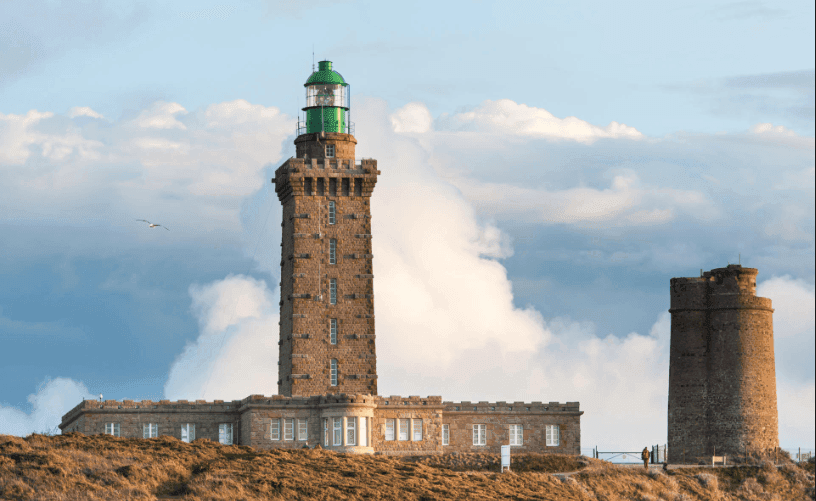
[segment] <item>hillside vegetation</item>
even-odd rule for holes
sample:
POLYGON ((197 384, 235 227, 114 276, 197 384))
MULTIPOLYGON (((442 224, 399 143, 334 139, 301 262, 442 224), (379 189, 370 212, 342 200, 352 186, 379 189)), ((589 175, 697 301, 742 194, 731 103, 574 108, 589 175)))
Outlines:
POLYGON ((159 499, 222 500, 343 500, 347 499, 394 500, 620 500, 675 501, 698 500, 812 500, 814 489, 813 464, 805 468, 790 464, 777 469, 773 464, 716 469, 699 468, 663 471, 619 467, 589 458, 563 455, 517 454, 513 456, 513 473, 498 473, 498 455, 467 454, 421 457, 354 456, 316 449, 259 451, 243 446, 226 446, 200 439, 188 444, 167 436, 153 439, 125 439, 102 435, 90 436, 73 433, 57 436, 32 435, 26 438, 0 435, 0 499, 73 500, 159 499), (552 475, 559 472, 576 472, 569 475, 552 475))

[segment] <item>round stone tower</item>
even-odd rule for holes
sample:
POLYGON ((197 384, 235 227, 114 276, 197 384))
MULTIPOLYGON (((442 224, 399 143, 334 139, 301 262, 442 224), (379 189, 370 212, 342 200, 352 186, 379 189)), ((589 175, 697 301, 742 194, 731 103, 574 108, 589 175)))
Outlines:
POLYGON ((703 273, 701 277, 671 279, 671 333, 668 420, 668 449, 670 463, 689 462, 715 454, 733 456, 748 453, 762 453, 778 447, 778 422, 771 299, 756 296, 757 269, 729 265, 703 273))

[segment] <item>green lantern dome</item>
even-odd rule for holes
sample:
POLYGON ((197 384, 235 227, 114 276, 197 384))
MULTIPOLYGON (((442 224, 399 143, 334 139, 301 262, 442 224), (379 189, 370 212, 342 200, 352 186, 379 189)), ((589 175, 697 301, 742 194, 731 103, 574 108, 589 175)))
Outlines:
POLYGON ((306 105, 303 109, 306 113, 305 127, 298 127, 299 135, 303 133, 329 132, 353 134, 353 125, 349 122, 350 110, 350 86, 338 72, 333 70, 331 61, 320 61, 317 71, 313 72, 304 85, 306 89, 306 105))

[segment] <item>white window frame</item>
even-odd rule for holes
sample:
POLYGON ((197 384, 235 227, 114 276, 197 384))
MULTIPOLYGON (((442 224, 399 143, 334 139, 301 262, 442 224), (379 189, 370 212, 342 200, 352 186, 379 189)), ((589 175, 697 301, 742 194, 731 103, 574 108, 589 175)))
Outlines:
POLYGON ((560 446, 560 425, 546 425, 546 446, 560 446))
POLYGON ((478 446, 486 446, 486 424, 473 424, 473 445, 478 446))
POLYGON ((356 445, 357 417, 346 417, 346 445, 356 445))
POLYGON ((332 305, 336 305, 337 303, 337 279, 335 278, 331 278, 333 279, 330 279, 329 289, 330 297, 330 304, 332 305))
POLYGON ((399 441, 408 441, 410 437, 410 419, 398 419, 398 437, 399 441))
POLYGON ((338 364, 337 359, 330 359, 330 386, 338 386, 338 364))
POLYGON ((120 423, 106 423, 105 426, 105 434, 110 435, 117 437, 120 437, 120 423))
POLYGON ((329 445, 329 419, 327 418, 323 418, 323 423, 324 443, 324 447, 328 447, 329 445))
POLYGON ((233 445, 233 423, 219 423, 219 443, 226 445, 233 445))
POLYGON ((330 320, 330 342, 333 346, 337 344, 338 325, 338 321, 335 317, 330 320))
POLYGON ((443 424, 442 427, 442 445, 449 445, 449 425, 447 424, 443 424))
POLYGON ((329 265, 333 265, 337 264, 336 254, 337 240, 335 239, 330 239, 329 244, 329 265))
POLYGON ((334 144, 328 144, 326 145, 325 154, 326 158, 334 158, 335 156, 336 149, 334 144))
POLYGON ((359 425, 358 426, 358 445, 363 446, 367 446, 367 417, 359 417, 358 420, 359 425))
POLYGON ((270 440, 274 440, 277 441, 281 439, 280 427, 281 425, 280 418, 273 418, 270 423, 270 440))
POLYGON ((342 432, 343 434, 342 426, 342 417, 333 418, 333 443, 332 441, 333 446, 342 446, 342 432))
POLYGON ((330 201, 328 205, 328 214, 329 224, 332 225, 336 224, 336 205, 334 201, 330 201))
POLYGON ((308 419, 298 419, 298 441, 308 441, 308 419))
POLYGON ((143 438, 156 438, 158 435, 158 423, 143 423, 143 438))
POLYGON ((422 419, 413 419, 413 428, 412 433, 413 437, 413 441, 422 441, 422 435, 423 437, 422 428, 422 419))
POLYGON ((294 418, 284 418, 284 441, 290 441, 294 440, 294 418))
POLYGON ((195 440, 195 424, 191 423, 186 423, 181 425, 181 439, 183 442, 190 443, 195 440))
POLYGON ((509 445, 514 446, 523 446, 523 425, 519 424, 509 424, 509 445))
POLYGON ((385 441, 391 441, 395 440, 395 419, 386 419, 385 430, 385 441))

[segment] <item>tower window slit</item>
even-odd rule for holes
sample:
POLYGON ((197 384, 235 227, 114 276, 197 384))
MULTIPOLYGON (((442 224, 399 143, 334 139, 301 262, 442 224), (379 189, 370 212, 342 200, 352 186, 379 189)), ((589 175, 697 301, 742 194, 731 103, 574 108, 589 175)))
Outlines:
MULTIPOLYGON (((329 202, 328 210, 329 224, 336 224, 336 205, 334 201, 329 202)), ((335 193, 336 191, 336 179, 332 179, 330 183, 333 183, 335 187, 335 193)))
POLYGON ((334 305, 337 304, 337 279, 332 278, 331 280, 330 278, 330 304, 334 305))
POLYGON ((334 345, 338 344, 337 343, 337 334, 338 328, 337 319, 330 319, 330 343, 334 345))
POLYGON ((330 239, 329 246, 329 264, 334 265, 336 264, 336 251, 337 243, 336 239, 330 239))

